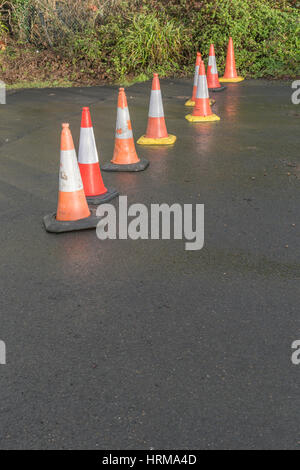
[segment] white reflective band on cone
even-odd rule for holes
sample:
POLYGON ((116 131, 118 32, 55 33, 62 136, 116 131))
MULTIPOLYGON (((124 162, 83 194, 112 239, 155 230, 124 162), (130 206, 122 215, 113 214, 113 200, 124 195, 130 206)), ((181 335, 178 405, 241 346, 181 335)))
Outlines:
POLYGON ((151 90, 150 102, 149 109, 148 117, 158 118, 160 117, 164 117, 164 113, 162 101, 161 90, 151 90))
POLYGON ((98 163, 99 159, 98 158, 98 154, 96 146, 93 128, 80 128, 80 140, 79 147, 78 162, 82 164, 89 164, 98 163))
POLYGON ((198 80, 197 89, 196 98, 209 98, 207 83, 206 76, 204 75, 199 75, 198 80))
POLYGON ((197 86, 198 80, 199 71, 199 67, 198 65, 196 66, 195 67, 194 82, 194 86, 197 86))
POLYGON ((211 66, 211 74, 217 74, 218 72, 217 73, 217 68, 215 56, 209 56, 208 65, 209 66, 211 66))
POLYGON ((126 139, 133 138, 133 134, 131 129, 128 128, 128 124, 130 121, 130 117, 128 108, 127 107, 125 108, 118 108, 117 114, 116 131, 116 138, 122 139, 126 139))
POLYGON ((59 191, 66 192, 71 192, 78 191, 83 189, 83 185, 80 172, 77 161, 76 154, 75 150, 65 150, 61 151, 60 158, 59 185, 59 191))

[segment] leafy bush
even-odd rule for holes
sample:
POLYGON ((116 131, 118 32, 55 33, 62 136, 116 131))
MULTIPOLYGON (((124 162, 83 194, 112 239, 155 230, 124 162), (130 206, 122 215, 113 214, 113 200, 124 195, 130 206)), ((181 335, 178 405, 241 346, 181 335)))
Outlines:
MULTIPOLYGON (((98 80, 103 79, 123 81, 128 79, 149 77, 154 70, 159 72, 161 76, 192 74, 196 49, 200 50, 206 60, 210 43, 214 42, 217 55, 218 68, 221 73, 224 68, 228 38, 232 35, 235 46, 236 63, 240 73, 249 77, 293 77, 299 74, 299 49, 299 32, 300 20, 297 0, 202 0, 20 0, 2 1, 3 20, 10 33, 11 49, 21 43, 23 48, 51 56, 51 62, 70 64, 72 79, 98 80)), ((6 60, 2 53, 2 63, 6 60)))
POLYGON ((178 20, 165 18, 154 13, 146 13, 142 12, 128 15, 124 25, 124 18, 119 16, 117 20, 111 18, 106 25, 102 26, 98 30, 103 46, 108 46, 110 54, 103 57, 110 66, 114 74, 118 77, 124 78, 126 75, 143 74, 149 75, 155 70, 162 75, 172 75, 179 72, 185 55, 191 46, 191 41, 189 38, 189 31, 178 20), (112 24, 115 25, 111 31, 112 24))
POLYGON ((194 18, 195 26, 193 32, 194 41, 200 38, 199 46, 201 51, 207 52, 210 42, 214 42, 218 56, 218 63, 224 66, 228 37, 232 36, 235 44, 236 62, 237 67, 241 73, 255 78, 267 76, 271 77, 293 75, 299 74, 299 52, 300 48, 299 35, 299 15, 298 11, 287 6, 280 8, 271 8, 269 4, 262 0, 219 0, 216 5, 208 2, 194 18))

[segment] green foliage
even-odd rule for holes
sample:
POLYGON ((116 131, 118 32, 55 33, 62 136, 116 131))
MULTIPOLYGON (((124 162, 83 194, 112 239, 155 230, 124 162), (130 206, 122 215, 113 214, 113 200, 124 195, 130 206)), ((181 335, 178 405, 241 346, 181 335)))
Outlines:
POLYGON ((207 52, 210 42, 214 42, 217 53, 218 64, 222 67, 225 62, 227 41, 229 36, 233 37, 235 47, 237 67, 242 74, 256 78, 265 76, 269 77, 292 76, 299 73, 299 52, 300 48, 299 35, 299 15, 298 11, 287 6, 283 9, 271 8, 269 4, 262 0, 219 0, 217 4, 207 3, 194 18, 195 25, 193 29, 194 42, 199 38, 198 44, 201 51, 207 52))
POLYGON ((65 53, 77 60, 85 60, 96 61, 101 59, 102 53, 102 44, 96 32, 92 30, 88 30, 84 35, 77 33, 72 35, 68 38, 65 53))
POLYGON ((32 13, 32 0, 12 0, 4 2, 4 7, 10 14, 10 22, 9 26, 16 32, 20 40, 25 40, 29 39, 30 35, 30 20, 32 13))
POLYGON ((178 21, 161 17, 154 13, 147 13, 142 12, 130 15, 126 18, 126 25, 124 25, 124 19, 120 16, 110 21, 99 29, 99 33, 103 46, 109 50, 109 54, 103 57, 118 78, 122 81, 127 75, 144 74, 149 75, 155 70, 163 76, 180 72, 182 62, 184 61, 184 54, 191 46, 191 42, 189 38, 188 30, 178 21))
POLYGON ((5 23, 6 22, 4 22, 0 20, 0 35, 1 37, 8 32, 8 28, 5 23))
POLYGON ((240 74, 250 77, 294 77, 299 75, 300 28, 300 20, 297 0, 203 0, 88 0, 62 0, 54 2, 43 0, 12 0, 5 5, 11 5, 9 26, 13 39, 29 46, 56 54, 58 63, 61 59, 69 63, 72 69, 72 78, 75 73, 74 66, 88 77, 95 80, 100 78, 124 83, 129 80, 142 80, 150 77, 153 71, 157 71, 161 76, 192 74, 193 70, 196 50, 200 50, 206 61, 211 41, 215 44, 219 74, 224 71, 228 37, 233 36, 235 48, 236 64, 240 74))

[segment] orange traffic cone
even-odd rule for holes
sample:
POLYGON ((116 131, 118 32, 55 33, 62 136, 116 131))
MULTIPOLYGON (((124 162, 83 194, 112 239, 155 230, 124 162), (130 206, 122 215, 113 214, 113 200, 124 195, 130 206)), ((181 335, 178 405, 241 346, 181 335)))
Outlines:
POLYGON ((129 112, 124 88, 119 88, 117 117, 114 152, 112 161, 101 165, 102 170, 107 171, 142 171, 149 165, 149 161, 145 159, 139 159, 136 152, 133 136, 129 112))
MULTIPOLYGON (((192 96, 190 99, 185 102, 185 106, 192 107, 196 106, 195 105, 195 102, 197 89, 197 85, 199 72, 199 68, 201 60, 201 56, 200 52, 197 52, 195 67, 194 79, 192 96)), ((210 99, 210 105, 212 105, 216 102, 215 101, 214 99, 210 99)))
POLYGON ((237 74, 235 62, 234 49, 232 37, 229 38, 228 47, 226 60, 226 64, 224 76, 220 79, 220 82, 239 82, 245 79, 237 74))
POLYGON ((79 169, 69 124, 62 124, 60 164, 59 181, 59 189, 57 213, 48 215, 44 217, 44 223, 47 231, 56 233, 91 228, 95 228, 100 219, 91 215, 84 192, 83 185, 79 169))
POLYGON ((190 122, 195 122, 214 121, 221 120, 218 116, 212 113, 211 108, 209 102, 209 97, 204 63, 205 62, 201 61, 199 71, 197 89, 195 105, 192 115, 191 113, 184 117, 190 122))
POLYGON ((196 94, 197 90, 197 85, 199 72, 199 68, 201 60, 201 56, 200 52, 197 52, 195 66, 194 79, 192 97, 187 102, 186 100, 185 106, 187 106, 191 107, 195 105, 196 94))
POLYGON ((148 124, 146 134, 138 139, 137 143, 143 145, 169 145, 175 143, 176 139, 176 136, 168 134, 165 122, 164 112, 160 86, 158 74, 154 72, 153 77, 148 117, 148 124))
POLYGON ((104 185, 100 169, 98 155, 91 118, 89 107, 84 107, 82 110, 82 116, 80 134, 78 161, 83 184, 88 203, 98 205, 109 201, 118 196, 118 192, 114 189, 110 188, 107 189, 104 185))
POLYGON ((213 92, 220 91, 224 90, 227 87, 222 86, 219 82, 218 74, 215 55, 214 49, 214 45, 212 43, 210 46, 208 63, 207 76, 207 81, 208 89, 213 92))

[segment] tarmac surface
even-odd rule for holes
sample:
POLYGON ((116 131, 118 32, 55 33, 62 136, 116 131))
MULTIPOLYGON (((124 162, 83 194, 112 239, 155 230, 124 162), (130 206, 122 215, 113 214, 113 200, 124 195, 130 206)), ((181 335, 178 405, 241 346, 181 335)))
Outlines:
MULTIPOLYGON (((110 160, 113 152, 117 94, 117 87, 29 90, 10 93, 6 105, 1 106, 0 151, 0 241, 1 308, 0 339, 6 342, 8 364, 0 366, 0 449, 300 449, 300 366, 291 364, 292 342, 300 339, 299 187, 300 169, 299 108, 291 103, 292 90, 288 82, 247 81, 229 85, 224 92, 211 94, 217 101, 212 110, 222 118, 218 123, 190 124, 183 117, 190 111, 183 106, 191 91, 191 80, 161 80, 168 131, 179 139, 169 148, 137 147, 139 156, 150 159, 150 167, 142 173, 103 173, 104 182, 128 196, 128 203, 200 203, 205 205, 205 247, 198 251, 185 251, 184 240, 98 240, 94 230, 57 235, 46 233, 42 223, 43 215, 56 211, 61 121, 69 121, 76 145, 79 137, 81 106, 90 106, 101 163, 110 160)), ((135 139, 139 138, 146 130, 150 82, 127 88, 127 95, 135 139)))

